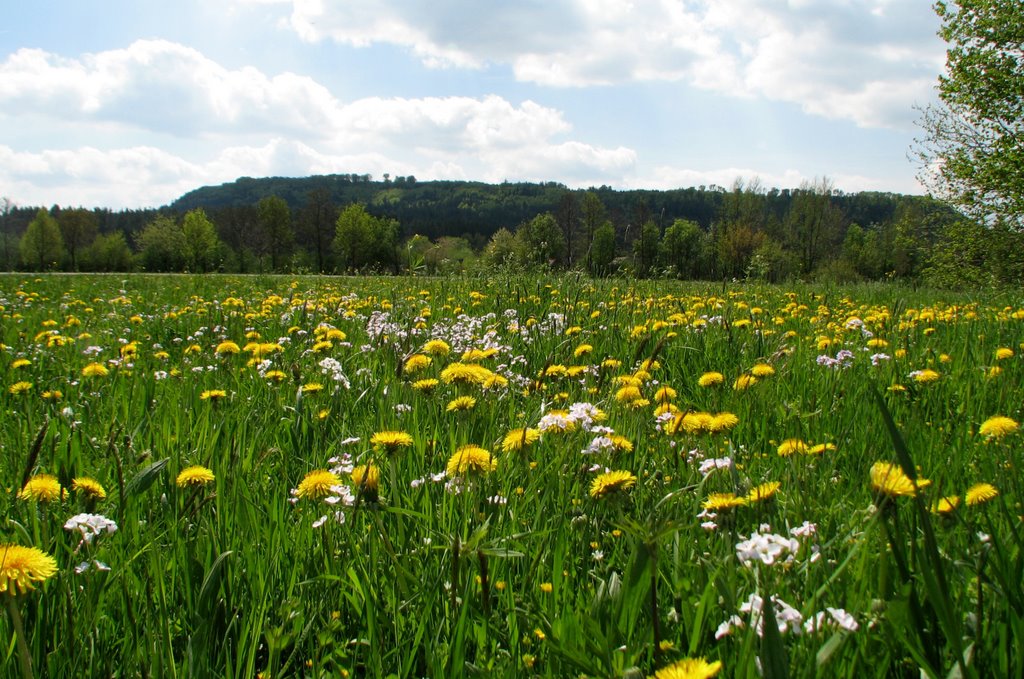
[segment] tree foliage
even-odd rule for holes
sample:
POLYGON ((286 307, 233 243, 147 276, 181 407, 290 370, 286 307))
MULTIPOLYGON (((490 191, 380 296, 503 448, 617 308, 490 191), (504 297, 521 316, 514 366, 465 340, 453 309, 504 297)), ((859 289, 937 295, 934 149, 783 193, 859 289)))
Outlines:
POLYGON ((940 77, 938 87, 940 103, 925 109, 919 121, 925 137, 918 140, 914 153, 922 164, 920 179, 934 194, 955 204, 966 214, 985 224, 1003 222, 1014 228, 1024 228, 1024 3, 1012 0, 958 0, 936 2, 935 9, 942 22, 940 34, 948 44, 945 74, 940 77))
POLYGON ((90 271, 109 272, 119 272, 132 270, 133 262, 133 255, 123 232, 115 231, 108 234, 98 234, 83 254, 83 268, 90 271))
POLYGON ((140 262, 145 271, 162 272, 183 271, 188 265, 187 246, 182 228, 172 216, 160 215, 147 225, 136 237, 136 244, 138 248, 140 262))
POLYGON ((57 220, 69 261, 71 271, 79 270, 81 252, 90 245, 96 237, 98 232, 98 220, 92 211, 81 208, 67 209, 60 211, 57 220))
POLYGON ((64 248, 63 239, 57 222, 46 209, 40 208, 35 217, 29 224, 20 241, 20 252, 24 265, 39 271, 43 271, 57 267, 64 255, 64 248))
POLYGON ((201 273, 211 271, 216 268, 220 243, 214 226, 203 209, 198 208, 188 212, 184 217, 181 228, 184 236, 185 255, 187 266, 190 271, 201 273))
MULTIPOLYGON (((729 190, 716 186, 665 190, 613 190, 609 186, 575 191, 554 183, 419 182, 397 176, 387 183, 340 175, 324 177, 247 179, 194 192, 164 210, 86 210, 99 225, 95 241, 74 257, 54 259, 65 269, 124 270, 137 265, 149 271, 220 270, 235 272, 302 271, 428 272, 477 270, 476 260, 490 266, 580 268, 598 276, 627 272, 714 281, 724 277, 804 280, 919 279, 948 226, 964 216, 934 198, 875 192, 843 193, 824 180, 795 189, 766 189, 757 181, 738 182, 729 190), (201 212, 190 213, 205 198, 217 199, 201 212), (337 205, 347 206, 343 217, 335 214, 337 205), (216 240, 212 239, 207 224, 213 224, 216 240)), ((39 210, 2 202, 0 254, 8 267, 44 268, 37 262, 21 261, 18 244, 39 210)), ((1006 284, 1015 269, 1009 257, 985 257, 986 275, 968 280, 1006 284)), ((72 210, 55 207, 51 213, 59 218, 72 210)))
POLYGON ((291 212, 286 200, 274 195, 262 198, 257 205, 257 211, 259 231, 258 246, 258 254, 269 257, 271 271, 281 270, 291 252, 294 245, 294 234, 291 223, 291 212))
POLYGON ((517 234, 521 239, 522 247, 527 263, 554 266, 561 262, 564 256, 566 245, 563 232, 556 219, 549 211, 537 216, 521 226, 517 234))
POLYGON ((356 270, 368 268, 386 269, 397 273, 400 258, 398 250, 399 238, 399 224, 395 219, 376 217, 370 214, 363 204, 353 203, 345 208, 338 216, 335 226, 334 247, 342 266, 347 269, 356 270))

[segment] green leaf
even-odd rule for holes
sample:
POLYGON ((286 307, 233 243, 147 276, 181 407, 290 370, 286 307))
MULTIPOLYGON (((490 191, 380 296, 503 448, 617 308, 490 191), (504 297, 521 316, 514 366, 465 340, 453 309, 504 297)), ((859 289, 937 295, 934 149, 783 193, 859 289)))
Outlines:
POLYGON ((144 494, 157 480, 169 462, 169 458, 165 458, 151 464, 142 470, 126 484, 125 491, 126 499, 144 494))
POLYGON ((200 592, 197 608, 197 613, 204 618, 212 611, 218 592, 223 570, 227 557, 231 556, 234 552, 229 550, 220 554, 206 573, 200 592))
POLYGON ((848 634, 843 631, 836 631, 831 638, 820 647, 816 654, 816 667, 821 668, 828 664, 832 659, 833 655, 838 651, 843 644, 848 634))
POLYGON ((764 679, 788 679, 788 663, 784 643, 780 634, 774 612, 774 603, 771 597, 765 597, 762 607, 762 624, 763 634, 760 653, 764 679))

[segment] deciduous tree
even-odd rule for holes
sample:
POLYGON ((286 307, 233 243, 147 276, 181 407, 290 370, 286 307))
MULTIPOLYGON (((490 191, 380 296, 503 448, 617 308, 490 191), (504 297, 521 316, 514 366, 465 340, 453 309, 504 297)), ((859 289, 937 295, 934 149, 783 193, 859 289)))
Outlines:
POLYGON ((269 256, 271 271, 278 271, 290 255, 294 244, 294 234, 291 223, 291 214, 288 206, 284 199, 277 196, 269 196, 260 200, 257 205, 258 221, 262 238, 260 240, 262 253, 269 256))
POLYGON ((918 122, 925 135, 915 144, 914 152, 922 166, 919 178, 934 194, 955 204, 965 213, 985 224, 1001 222, 1018 229, 1024 228, 1024 3, 1014 0, 957 0, 936 2, 934 7, 943 24, 939 33, 948 44, 945 74, 940 76, 938 86, 940 103, 925 109, 918 122))
POLYGON ((207 217, 205 211, 197 208, 186 213, 181 226, 184 238, 186 262, 189 271, 203 273, 213 270, 216 266, 217 257, 220 244, 214 225, 207 217))
POLYGON ((40 208, 35 217, 29 224, 20 241, 20 253, 24 264, 30 268, 39 271, 43 271, 57 267, 64 254, 64 248, 62 236, 58 224, 46 209, 40 208))
POLYGON ((80 263, 79 258, 83 250, 88 247, 97 236, 98 226, 96 216, 92 211, 81 208, 61 210, 57 220, 68 257, 70 270, 77 271, 80 263))

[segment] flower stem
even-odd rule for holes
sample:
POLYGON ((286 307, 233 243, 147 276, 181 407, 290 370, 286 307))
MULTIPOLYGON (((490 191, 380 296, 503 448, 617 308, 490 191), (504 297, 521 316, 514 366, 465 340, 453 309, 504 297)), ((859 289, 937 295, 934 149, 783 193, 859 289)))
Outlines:
POLYGON ((32 679, 34 676, 31 663, 31 655, 26 641, 23 623, 15 599, 15 595, 9 592, 8 594, 3 596, 8 613, 11 619, 15 634, 18 650, 22 679, 32 679))

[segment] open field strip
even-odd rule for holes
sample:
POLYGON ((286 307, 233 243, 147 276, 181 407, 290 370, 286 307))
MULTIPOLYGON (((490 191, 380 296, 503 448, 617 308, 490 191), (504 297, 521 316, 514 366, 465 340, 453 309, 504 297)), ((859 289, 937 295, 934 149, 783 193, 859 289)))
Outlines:
POLYGON ((56 676, 501 676, 880 676, 1014 676, 1024 672, 1024 594, 1021 541, 1024 298, 935 294, 900 288, 729 287, 521 276, 473 279, 21 275, 0 277, 0 502, 3 506, 0 638, 5 639, 4 672, 56 676))

